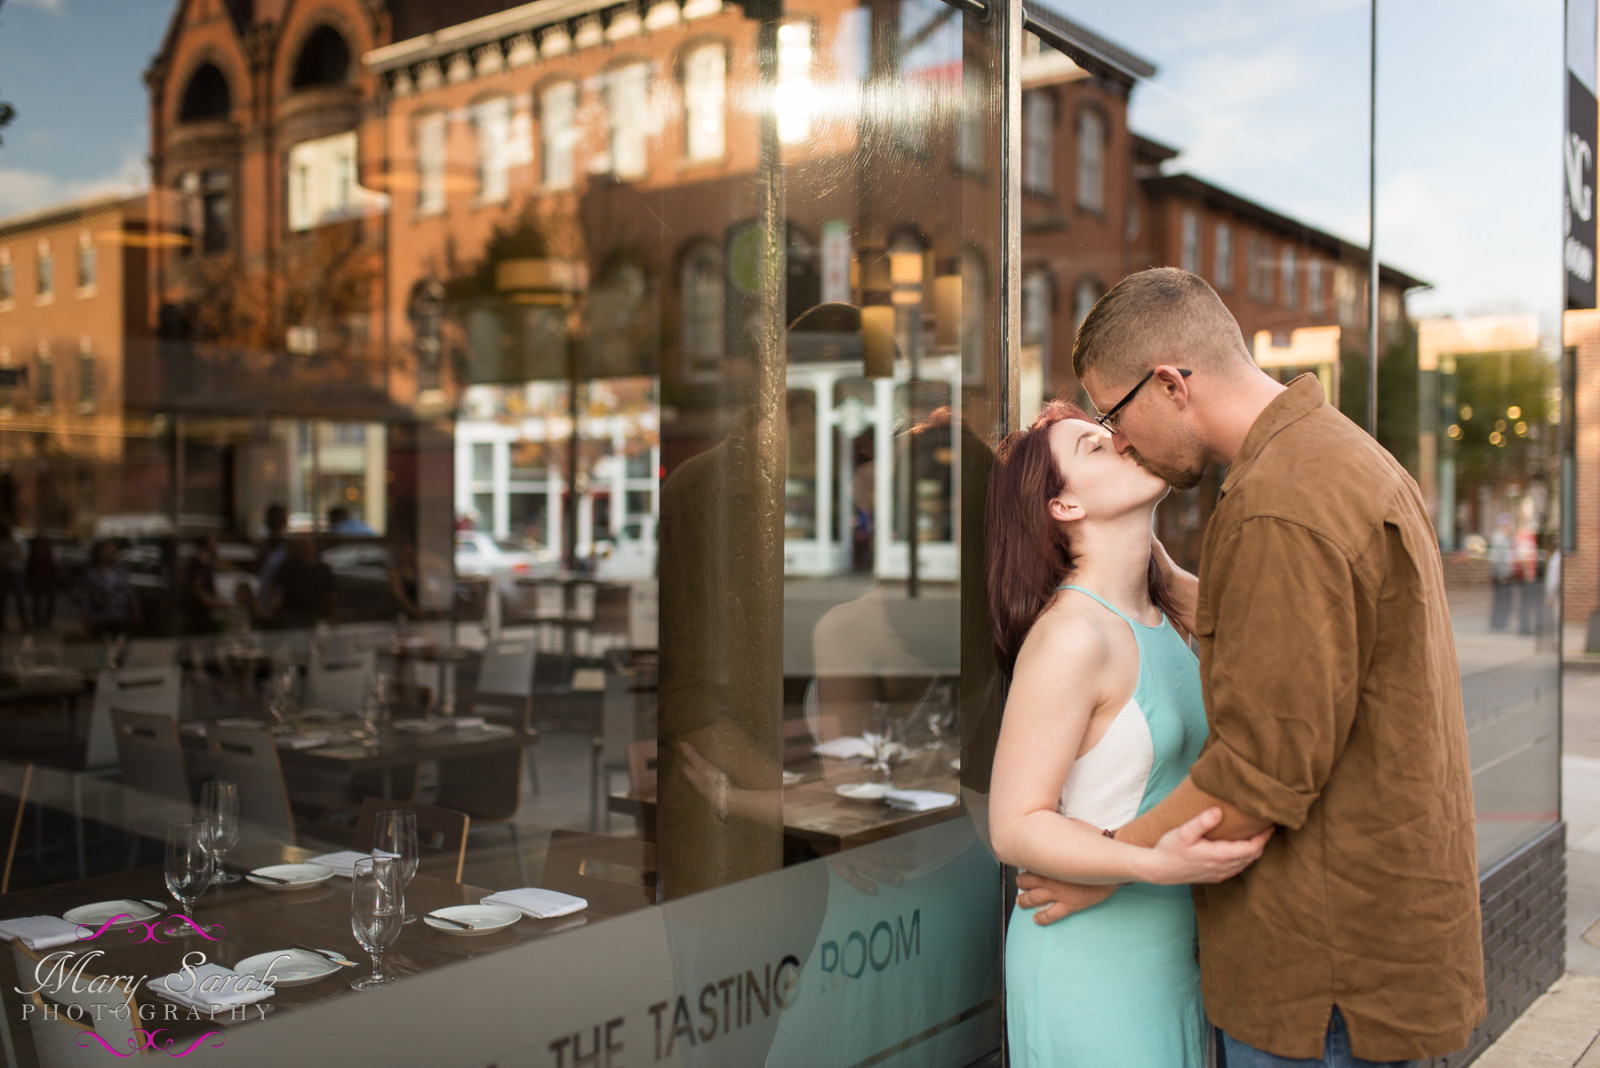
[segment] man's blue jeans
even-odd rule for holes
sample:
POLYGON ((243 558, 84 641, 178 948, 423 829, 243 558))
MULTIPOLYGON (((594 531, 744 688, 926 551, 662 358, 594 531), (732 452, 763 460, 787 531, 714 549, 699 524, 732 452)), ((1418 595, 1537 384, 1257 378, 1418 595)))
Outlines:
POLYGON ((1415 1068, 1417 1061, 1375 1062, 1355 1057, 1351 1052, 1348 1028, 1337 1005, 1332 1011, 1322 1057, 1307 1059, 1281 1057, 1255 1048, 1233 1038, 1219 1029, 1219 1068, 1415 1068))

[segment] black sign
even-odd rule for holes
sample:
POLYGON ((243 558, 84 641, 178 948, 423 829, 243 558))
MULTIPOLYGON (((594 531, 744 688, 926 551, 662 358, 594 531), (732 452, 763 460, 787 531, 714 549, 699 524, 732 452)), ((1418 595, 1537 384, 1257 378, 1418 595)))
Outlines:
POLYGON ((1596 163, 1597 99, 1570 68, 1567 73, 1567 128, 1564 140, 1564 212, 1565 226, 1564 259, 1568 308, 1596 308, 1596 163))

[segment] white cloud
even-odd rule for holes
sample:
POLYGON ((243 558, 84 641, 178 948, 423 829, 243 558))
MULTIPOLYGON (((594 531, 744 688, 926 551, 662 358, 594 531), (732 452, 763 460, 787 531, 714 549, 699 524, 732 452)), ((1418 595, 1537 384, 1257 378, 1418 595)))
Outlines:
POLYGON ((133 153, 124 157, 115 173, 89 179, 65 180, 44 172, 22 168, 0 167, 0 219, 31 212, 54 205, 102 195, 132 194, 147 186, 146 167, 141 154, 133 153))
POLYGON ((66 0, 12 0, 19 6, 29 6, 52 12, 57 12, 63 9, 66 0))

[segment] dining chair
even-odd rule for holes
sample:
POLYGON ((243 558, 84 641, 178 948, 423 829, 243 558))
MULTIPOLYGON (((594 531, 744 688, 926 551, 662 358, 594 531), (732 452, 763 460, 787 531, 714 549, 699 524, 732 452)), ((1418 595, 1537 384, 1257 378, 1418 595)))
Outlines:
POLYGON ((636 673, 623 664, 619 657, 610 656, 604 670, 590 669, 600 676, 601 698, 600 730, 592 739, 589 830, 598 831, 603 820, 605 830, 610 831, 610 812, 606 800, 613 773, 629 771, 630 748, 639 735, 637 710, 636 673))
POLYGON ((782 729, 783 763, 790 764, 810 757, 815 744, 828 741, 842 736, 840 716, 833 713, 821 713, 810 719, 803 717, 784 720, 782 729))
POLYGON ((368 649, 339 659, 326 661, 314 659, 308 667, 305 700, 306 706, 343 710, 360 710, 364 705, 375 670, 376 655, 374 650, 368 649))
POLYGON ((526 749, 517 748, 508 751, 469 757, 459 757, 440 761, 435 799, 440 807, 461 812, 470 817, 469 831, 492 828, 505 828, 515 853, 519 874, 524 886, 528 881, 526 865, 516 821, 520 809, 526 749))
POLYGON ((352 844, 358 850, 370 850, 373 846, 373 836, 377 813, 396 810, 412 812, 416 817, 419 852, 419 870, 437 872, 460 884, 464 865, 466 843, 472 818, 465 813, 440 807, 376 797, 367 797, 362 803, 352 844))
POLYGON ((82 757, 70 775, 77 866, 80 878, 87 874, 83 796, 84 778, 109 778, 118 772, 118 747, 111 714, 113 708, 164 715, 176 722, 182 706, 183 674, 181 666, 170 662, 160 666, 103 670, 98 673, 82 757))
MULTIPOLYGON (((28 995, 35 1009, 27 1015, 39 1068, 86 1068, 107 1064, 107 1052, 100 1042, 81 1038, 83 1032, 93 1032, 119 1056, 132 1056, 143 1046, 136 1032, 142 1020, 134 992, 124 978, 74 971, 74 982, 46 984, 28 995), (47 1012, 47 1005, 57 1005, 57 1012, 47 1012)), ((25 947, 19 940, 11 940, 16 974, 32 986, 43 956, 25 947)))
POLYGON ((34 771, 32 763, 15 764, 0 762, 0 842, 4 847, 3 865, 0 865, 0 895, 9 892, 9 885, 34 771))
POLYGON ((122 816, 122 825, 130 833, 129 866, 136 865, 141 837, 162 839, 168 821, 189 815, 193 800, 188 783, 186 763, 174 719, 163 714, 113 709, 111 715, 119 754, 122 816))
POLYGON ((656 846, 650 842, 558 829, 551 832, 541 884, 544 888, 585 898, 592 909, 602 915, 612 916, 653 905, 657 902, 656 846))
POLYGON ((177 639, 144 639, 130 640, 122 663, 124 668, 154 667, 163 667, 177 663, 181 644, 177 639))
MULTIPOLYGON (((534 680, 537 663, 537 646, 533 636, 505 636, 487 643, 480 660, 477 682, 468 712, 491 719, 522 726, 531 732, 534 680)), ((538 797, 540 786, 535 754, 530 744, 526 752, 526 768, 530 777, 532 793, 538 797)))
POLYGON ((273 733, 262 729, 245 727, 228 728, 212 724, 207 732, 206 745, 210 771, 216 779, 237 782, 239 788, 241 827, 241 845, 245 844, 243 833, 247 828, 263 833, 265 842, 295 844, 295 824, 273 733))

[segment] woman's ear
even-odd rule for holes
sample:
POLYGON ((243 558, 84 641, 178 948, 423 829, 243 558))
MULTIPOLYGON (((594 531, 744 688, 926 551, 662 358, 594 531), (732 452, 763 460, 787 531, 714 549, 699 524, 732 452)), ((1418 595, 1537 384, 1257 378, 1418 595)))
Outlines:
POLYGON ((1081 505, 1074 499, 1064 493, 1052 499, 1049 503, 1049 511, 1051 518, 1059 522, 1069 522, 1083 518, 1085 514, 1081 505))

